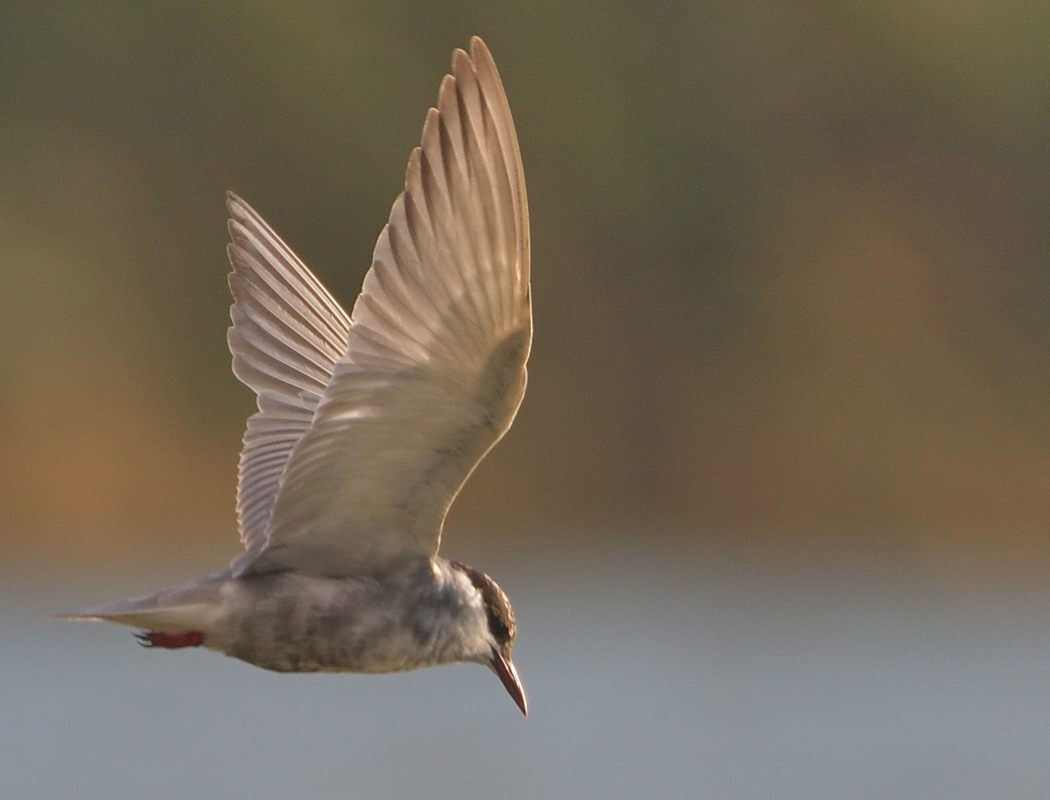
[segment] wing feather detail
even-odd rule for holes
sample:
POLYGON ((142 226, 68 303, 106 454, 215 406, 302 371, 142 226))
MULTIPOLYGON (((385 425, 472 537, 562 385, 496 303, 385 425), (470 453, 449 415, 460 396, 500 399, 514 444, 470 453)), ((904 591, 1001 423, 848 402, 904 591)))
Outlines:
POLYGON ((228 252, 233 271, 228 279, 234 300, 228 342, 233 358, 233 370, 237 377, 257 393, 259 411, 248 420, 240 462, 237 510, 241 537, 249 556, 263 548, 273 505, 290 454, 311 423, 320 400, 330 380, 336 361, 345 354, 350 323, 346 314, 312 273, 254 210, 232 192, 228 194, 230 242, 228 252))
POLYGON ((509 428, 524 394, 532 328, 529 286, 529 242, 527 201, 518 143, 503 87, 487 47, 475 36, 470 55, 458 49, 407 168, 405 184, 380 235, 338 360, 329 362, 336 337, 310 338, 322 328, 304 312, 322 308, 320 301, 296 303, 278 290, 290 288, 287 269, 263 279, 267 289, 254 298, 252 325, 243 326, 273 351, 245 353, 243 369, 264 373, 282 406, 266 424, 283 425, 284 436, 312 410, 312 417, 278 475, 273 474, 286 442, 267 428, 251 450, 260 476, 242 493, 253 502, 248 510, 262 515, 255 488, 277 486, 264 545, 245 554, 240 573, 285 569, 330 576, 373 572, 404 558, 436 555, 446 511, 474 467, 509 428), (269 313, 279 299, 279 321, 298 313, 292 332, 269 313), (319 388, 329 364, 331 378, 319 388))

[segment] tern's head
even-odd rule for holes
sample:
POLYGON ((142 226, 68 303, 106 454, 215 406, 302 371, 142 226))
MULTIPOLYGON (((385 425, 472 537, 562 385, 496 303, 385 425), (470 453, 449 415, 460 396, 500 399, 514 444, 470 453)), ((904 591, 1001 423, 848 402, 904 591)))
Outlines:
POLYGON ((513 612, 507 596, 491 578, 478 570, 461 564, 455 563, 467 576, 480 594, 487 621, 489 650, 479 655, 476 660, 492 669, 523 713, 527 716, 527 703, 524 691, 511 657, 516 634, 516 626, 513 612))

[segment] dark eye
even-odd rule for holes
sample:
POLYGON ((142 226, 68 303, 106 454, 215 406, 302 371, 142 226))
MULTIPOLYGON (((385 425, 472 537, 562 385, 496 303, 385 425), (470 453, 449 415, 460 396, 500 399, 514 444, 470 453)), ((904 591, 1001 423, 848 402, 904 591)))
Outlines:
POLYGON ((513 616, 509 604, 488 604, 486 608, 490 630, 499 645, 503 647, 512 642, 515 634, 513 616))

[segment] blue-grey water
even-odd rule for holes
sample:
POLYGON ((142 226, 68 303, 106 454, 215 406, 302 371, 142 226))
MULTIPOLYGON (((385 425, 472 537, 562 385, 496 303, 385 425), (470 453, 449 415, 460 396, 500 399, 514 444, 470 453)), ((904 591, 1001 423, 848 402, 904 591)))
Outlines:
POLYGON ((529 694, 531 717, 523 719, 494 676, 480 666, 462 665, 389 676, 272 674, 207 651, 148 651, 135 645, 129 628, 49 621, 43 616, 188 577, 192 573, 111 575, 89 586, 11 571, 0 591, 0 798, 501 798, 753 798, 815 800, 822 798, 1050 798, 1050 614, 1044 595, 987 592, 955 595, 923 578, 884 566, 761 567, 682 556, 675 558, 568 558, 533 564, 509 559, 481 564, 497 577, 514 601, 521 629, 515 658, 529 694))

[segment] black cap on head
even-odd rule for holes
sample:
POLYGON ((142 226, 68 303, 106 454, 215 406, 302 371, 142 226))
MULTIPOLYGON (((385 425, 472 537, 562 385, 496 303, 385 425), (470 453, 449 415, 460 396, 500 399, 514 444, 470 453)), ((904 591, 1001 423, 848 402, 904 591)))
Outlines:
POLYGON ((489 627, 503 655, 509 657, 516 634, 516 625, 513 612, 507 596, 491 578, 478 570, 457 562, 452 562, 466 574, 481 594, 488 620, 489 627))

